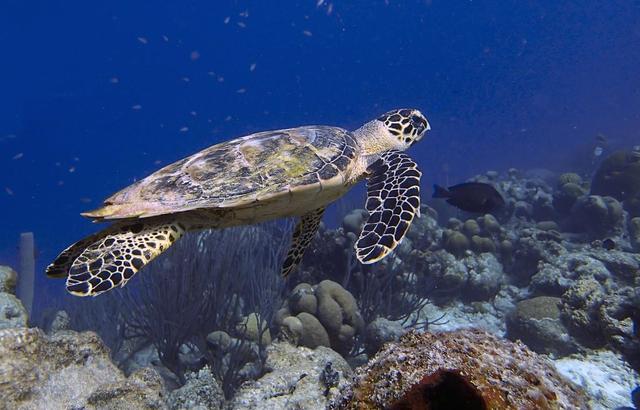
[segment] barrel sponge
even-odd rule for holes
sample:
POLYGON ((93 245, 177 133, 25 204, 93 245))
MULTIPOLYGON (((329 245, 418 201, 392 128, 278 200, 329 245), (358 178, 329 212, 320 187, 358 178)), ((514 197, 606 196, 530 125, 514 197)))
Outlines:
POLYGON ((364 322, 358 310, 357 303, 353 295, 336 282, 328 280, 324 280, 316 287, 316 296, 318 300, 318 311, 317 316, 320 321, 325 327, 329 333, 339 335, 343 324, 346 324, 358 330, 364 329, 364 322))
POLYGON ((301 312, 296 316, 302 325, 302 333, 299 341, 301 345, 311 348, 315 348, 319 346, 331 347, 329 336, 324 327, 316 317, 306 312, 301 312))

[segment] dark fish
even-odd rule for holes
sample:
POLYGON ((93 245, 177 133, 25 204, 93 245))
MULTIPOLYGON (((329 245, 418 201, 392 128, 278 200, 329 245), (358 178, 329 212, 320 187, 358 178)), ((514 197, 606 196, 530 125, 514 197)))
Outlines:
POLYGON ((469 183, 464 183, 452 186, 447 189, 435 184, 433 198, 447 198, 448 203, 464 211, 475 213, 488 213, 500 207, 504 206, 504 200, 498 191, 491 185, 484 183, 471 182, 469 183))

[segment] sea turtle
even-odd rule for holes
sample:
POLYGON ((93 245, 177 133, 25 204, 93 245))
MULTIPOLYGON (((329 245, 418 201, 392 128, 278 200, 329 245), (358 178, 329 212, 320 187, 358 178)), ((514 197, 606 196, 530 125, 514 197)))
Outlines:
POLYGON ((398 245, 420 207, 419 185, 421 174, 415 162, 403 152, 421 138, 430 128, 427 119, 416 109, 398 109, 386 113, 352 132, 329 126, 309 126, 256 133, 215 145, 163 168, 106 199, 102 208, 81 214, 96 221, 115 221, 112 225, 75 243, 63 251, 46 270, 49 277, 66 277, 66 289, 73 294, 81 296, 98 295, 117 286, 124 286, 138 270, 168 248, 188 231, 251 224, 282 217, 299 216, 290 247, 281 271, 286 276, 297 266, 316 232, 326 207, 363 179, 367 179, 366 207, 369 217, 355 246, 358 260, 366 264, 380 260, 398 245))

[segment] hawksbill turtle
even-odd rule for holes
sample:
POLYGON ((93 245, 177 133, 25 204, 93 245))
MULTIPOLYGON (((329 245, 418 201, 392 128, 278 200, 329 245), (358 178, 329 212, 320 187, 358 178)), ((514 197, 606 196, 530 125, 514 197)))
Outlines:
POLYGON ((427 120, 417 109, 398 109, 386 113, 352 132, 333 126, 309 126, 256 133, 212 146, 167 166, 123 189, 105 200, 103 207, 81 214, 97 222, 112 221, 112 225, 69 246, 47 268, 48 277, 66 278, 66 288, 70 293, 80 296, 98 295, 117 286, 124 286, 136 272, 167 249, 188 231, 252 224, 283 217, 298 217, 290 247, 282 268, 283 276, 292 273, 318 229, 325 208, 363 179, 367 179, 366 209, 370 214, 355 245, 357 259, 364 264, 374 263, 389 254, 403 238, 413 219, 420 211, 419 188, 421 173, 416 164, 404 151, 421 139, 430 128, 427 120))

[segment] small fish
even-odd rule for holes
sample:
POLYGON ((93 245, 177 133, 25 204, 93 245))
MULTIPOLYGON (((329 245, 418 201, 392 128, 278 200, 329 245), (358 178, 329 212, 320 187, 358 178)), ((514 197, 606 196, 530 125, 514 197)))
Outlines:
POLYGON ((24 153, 21 152, 17 154, 12 157, 13 160, 17 160, 23 158, 24 154, 24 153))
POLYGON ((491 185, 484 183, 471 182, 469 183, 464 183, 452 186, 447 189, 435 184, 433 198, 447 198, 447 203, 456 207, 464 211, 475 213, 487 213, 504 206, 504 200, 498 191, 491 185))
POLYGON ((249 68, 249 71, 252 72, 256 69, 256 63, 252 63, 249 68))
POLYGON ((142 44, 146 44, 144 45, 148 44, 148 39, 144 37, 137 37, 137 40, 142 44))
POLYGON ((312 37, 312 35, 313 35, 311 31, 307 30, 305 30, 301 33, 304 33, 302 34, 308 37, 312 37))
POLYGON ((190 129, 186 126, 184 126, 180 128, 179 131, 182 132, 188 132, 189 130, 190 129))
POLYGON ((598 146, 596 146, 593 153, 595 157, 600 157, 603 153, 604 149, 602 147, 598 146))

